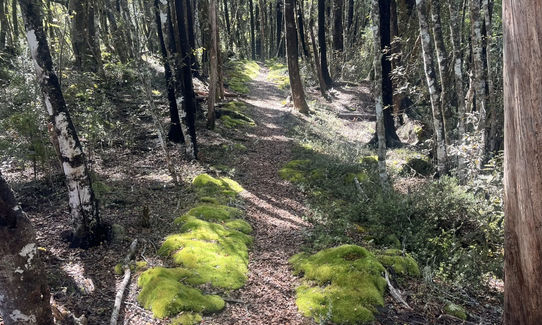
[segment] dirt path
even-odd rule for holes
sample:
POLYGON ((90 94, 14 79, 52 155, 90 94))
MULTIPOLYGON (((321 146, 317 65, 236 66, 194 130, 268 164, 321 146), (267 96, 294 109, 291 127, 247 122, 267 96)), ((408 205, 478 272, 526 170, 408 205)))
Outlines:
POLYGON ((273 84, 267 80, 267 72, 263 67, 261 73, 250 85, 251 92, 246 102, 253 106, 252 115, 258 125, 246 132, 249 140, 246 144, 248 151, 237 167, 241 175, 237 179, 247 191, 243 195, 246 202, 247 218, 254 228, 254 244, 251 250, 249 268, 249 276, 246 286, 234 296, 245 303, 229 303, 225 311, 204 321, 205 324, 310 324, 310 321, 300 315, 295 304, 295 289, 298 279, 293 276, 288 264, 288 259, 300 250, 303 239, 303 231, 307 225, 299 218, 306 212, 303 205, 303 195, 293 186, 278 176, 278 171, 291 157, 292 142, 286 135, 288 122, 290 118, 289 109, 282 107, 281 102, 286 96, 273 84))

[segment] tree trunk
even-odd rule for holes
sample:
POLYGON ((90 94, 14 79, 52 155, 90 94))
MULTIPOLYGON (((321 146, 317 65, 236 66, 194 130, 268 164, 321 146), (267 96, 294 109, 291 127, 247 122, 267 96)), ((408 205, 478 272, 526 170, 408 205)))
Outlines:
POLYGON ((186 30, 186 11, 185 2, 182 0, 175 0, 175 12, 177 23, 178 32, 177 34, 178 64, 180 65, 179 69, 181 73, 182 83, 183 101, 185 113, 185 119, 187 127, 187 135, 190 141, 187 142, 187 152, 192 158, 197 159, 198 150, 196 138, 195 120, 196 108, 195 97, 193 85, 191 66, 190 48, 186 30))
POLYGON ((391 54, 390 50, 391 46, 391 0, 386 0, 384 1, 379 1, 380 32, 381 50, 385 53, 382 57, 381 61, 382 67, 382 95, 384 111, 383 110, 386 136, 386 142, 388 147, 396 147, 402 145, 396 132, 395 123, 393 115, 393 86, 391 78, 392 67, 391 62, 391 54))
POLYGON ((438 82, 436 78, 435 67, 432 56, 433 50, 427 16, 427 4, 426 0, 417 0, 416 3, 420 28, 420 32, 422 47, 422 54, 424 62, 424 68, 430 96, 433 119, 433 126, 436 140, 437 164, 437 170, 441 176, 447 173, 446 161, 447 157, 446 146, 444 136, 443 118, 441 112, 439 100, 440 92, 438 82))
POLYGON ((0 239, 0 253, 2 257, 0 261, 0 314, 6 325, 29 325, 34 324, 44 325, 53 324, 53 320, 50 305, 50 294, 43 265, 40 258, 34 230, 30 222, 17 203, 11 190, 0 174, 0 239))
MULTIPOLYGON (((458 24, 459 20, 458 10, 453 1, 449 3, 450 21, 450 33, 452 42, 454 66, 455 90, 457 106, 458 123, 457 126, 458 130, 457 139, 460 146, 463 145, 465 133, 465 120, 466 116, 465 107, 465 98, 462 65, 461 39, 461 31, 458 24)), ((458 170, 459 178, 462 179, 464 174, 464 160, 459 154, 458 161, 458 170)))
POLYGON ((265 59, 267 58, 266 45, 265 29, 267 19, 266 18, 266 5, 264 0, 259 0, 260 18, 259 27, 260 25, 260 38, 261 54, 260 59, 264 60, 265 59))
POLYGON ((209 25, 210 27, 209 18, 209 0, 202 0, 198 7, 200 28, 201 34, 201 40, 203 48, 202 55, 202 77, 207 78, 209 75, 209 66, 210 62, 209 59, 210 37, 210 32, 209 25))
POLYGON ((471 24, 472 40, 471 38, 474 70, 474 84, 476 111, 479 113, 479 119, 477 129, 481 133, 482 137, 480 145, 478 164, 478 168, 482 168, 484 162, 486 157, 486 146, 487 136, 486 127, 487 109, 486 100, 487 102, 485 71, 485 64, 483 58, 483 50, 482 21, 480 0, 470 0, 471 24))
POLYGON ((505 267, 504 324, 539 325, 542 318, 542 260, 542 196, 542 139, 539 134, 542 123, 542 86, 540 79, 542 72, 542 46, 540 41, 542 37, 542 13, 539 0, 503 0, 504 57, 504 99, 505 121, 505 215, 505 267))
POLYGON ((84 153, 68 111, 66 105, 57 76, 53 70, 53 65, 46 37, 42 25, 42 21, 39 4, 39 0, 19 0, 20 5, 23 16, 28 41, 38 80, 45 103, 46 108, 58 140, 61 154, 61 159, 68 189, 73 231, 71 241, 72 247, 87 247, 98 244, 103 240, 103 231, 98 212, 98 205, 94 195, 84 153))
POLYGON ((0 50, 4 50, 6 45, 6 40, 8 25, 7 19, 6 0, 0 0, 0 50))
POLYGON ((325 17, 326 15, 326 0, 318 0, 318 42, 320 50, 320 63, 323 77, 326 84, 326 88, 330 87, 333 83, 329 73, 328 63, 327 58, 326 31, 325 17))
POLYGON ((230 40, 231 42, 231 31, 230 18, 230 14, 228 8, 228 1, 231 1, 229 0, 223 0, 224 4, 224 12, 226 26, 227 36, 226 42, 227 40, 228 44, 230 40))
POLYGON ((154 0, 156 28, 157 31, 164 68, 165 79, 168 98, 170 117, 170 126, 168 134, 168 139, 175 143, 184 143, 185 141, 181 126, 176 97, 175 84, 164 37, 164 29, 167 33, 168 26, 166 10, 168 9, 160 6, 160 0, 154 0))
POLYGON ((286 31, 287 55, 289 76, 294 107, 300 112, 304 114, 308 114, 308 106, 305 99, 304 90, 299 71, 298 54, 298 48, 296 40, 296 34, 297 34, 294 14, 295 4, 295 0, 284 0, 285 11, 286 31))
POLYGON ((305 28, 304 17, 303 12, 302 1, 296 1, 297 11, 297 21, 298 31, 301 48, 305 57, 309 57, 309 51, 306 43, 305 32, 305 28))
POLYGON ((284 4, 283 0, 278 0, 276 6, 276 38, 277 44, 276 46, 277 56, 281 58, 285 56, 285 48, 283 40, 283 28, 284 24, 283 9, 284 4))
POLYGON ((342 52, 344 48, 343 37, 343 18, 344 4, 344 0, 333 0, 333 13, 333 50, 338 52, 342 52))
POLYGON ((250 36, 251 42, 250 40, 251 48, 251 59, 254 60, 256 59, 256 47, 255 34, 255 30, 254 11, 253 0, 249 0, 249 5, 250 25, 250 36))
POLYGON ((73 15, 71 30, 71 36, 72 44, 75 60, 75 66, 81 71, 102 72, 101 53, 95 31, 94 9, 95 3, 89 0, 71 0, 69 3, 69 8, 71 15, 73 15))
POLYGON ((323 77, 322 68, 321 68, 319 55, 315 38, 313 14, 312 15, 313 4, 314 0, 311 0, 311 5, 309 13, 310 17, 309 24, 310 33, 313 50, 314 60, 316 68, 318 81, 319 81, 320 91, 323 97, 327 99, 327 93, 326 95, 327 87, 325 81, 323 77))
POLYGON ((12 0, 12 14, 13 34, 13 44, 15 48, 18 48, 19 36, 19 26, 17 8, 17 0, 12 0))
POLYGON ((189 46, 190 52, 189 50, 190 59, 191 63, 192 75, 199 78, 199 64, 196 55, 196 49, 194 29, 194 13, 192 7, 191 0, 186 0, 185 5, 186 3, 186 30, 190 48, 189 46))
POLYGON ((434 40, 436 47, 437 63, 441 89, 440 108, 442 116, 444 132, 445 142, 448 143, 447 138, 447 134, 448 130, 446 120, 446 116, 451 116, 451 112, 449 112, 449 108, 451 107, 449 99, 449 88, 451 84, 448 72, 448 63, 447 56, 448 56, 445 45, 440 16, 441 14, 440 0, 431 0, 431 14, 433 25, 432 24, 434 40))
POLYGON ((373 64, 375 73, 374 91, 376 120, 376 130, 378 146, 378 168, 381 184, 383 187, 387 185, 388 179, 386 168, 386 139, 384 119, 383 108, 383 85, 381 81, 382 79, 382 54, 380 34, 380 25, 381 23, 380 8, 377 0, 373 0, 372 13, 374 41, 374 47, 375 55, 373 64))
POLYGON ((218 34, 217 23, 216 0, 210 0, 209 9, 209 19, 211 35, 210 50, 210 73, 209 90, 208 101, 207 124, 208 129, 214 129, 216 116, 215 115, 215 103, 217 95, 217 87, 218 77, 217 73, 218 67, 218 34))

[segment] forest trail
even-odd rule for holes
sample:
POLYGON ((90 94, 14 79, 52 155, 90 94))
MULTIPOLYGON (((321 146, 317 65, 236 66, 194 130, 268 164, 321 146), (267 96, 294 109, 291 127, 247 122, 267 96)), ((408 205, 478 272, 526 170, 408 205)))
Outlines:
POLYGON ((295 187, 279 177, 278 170, 291 158, 292 140, 285 135, 288 129, 285 125, 291 119, 289 109, 280 104, 286 96, 268 79, 268 71, 262 66, 259 76, 250 83, 250 95, 245 101, 252 106, 251 115, 257 123, 256 127, 247 130, 247 154, 243 156, 238 167, 240 175, 236 180, 247 190, 242 195, 246 203, 247 218, 254 228, 254 242, 250 255, 248 280, 245 286, 236 293, 236 298, 244 303, 230 303, 222 313, 204 319, 205 324, 306 324, 311 322, 299 314, 295 302, 295 288, 298 280, 292 273, 288 263, 290 257, 300 251, 303 240, 303 232, 308 225, 300 218, 306 211, 303 205, 303 194, 295 187))

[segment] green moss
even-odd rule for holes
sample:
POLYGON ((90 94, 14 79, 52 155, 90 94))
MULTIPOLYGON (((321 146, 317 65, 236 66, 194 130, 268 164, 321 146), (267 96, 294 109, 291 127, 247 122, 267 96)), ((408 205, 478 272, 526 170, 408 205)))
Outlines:
POLYGON ((114 273, 118 275, 122 275, 124 272, 123 265, 120 263, 119 263, 115 265, 114 269, 114 273))
POLYGON ((175 264, 182 266, 187 269, 192 270, 192 274, 186 277, 187 283, 194 284, 210 283, 216 287, 226 289, 236 289, 242 287, 246 279, 248 260, 248 248, 252 243, 252 238, 243 232, 217 224, 198 219, 192 216, 185 216, 181 229, 182 233, 169 236, 159 250, 160 254, 171 256, 175 264))
POLYGON ((197 218, 209 221, 222 221, 238 217, 242 215, 242 211, 239 209, 223 205, 211 204, 200 204, 186 213, 186 215, 197 217, 197 218))
POLYGON ((148 268, 148 263, 145 261, 136 261, 135 268, 136 266, 136 271, 142 271, 148 268))
POLYGON ((233 61, 228 62, 226 69, 227 79, 226 83, 229 88, 234 91, 243 94, 248 94, 249 90, 247 83, 252 80, 258 76, 260 70, 260 66, 256 62, 252 61, 243 60, 233 61))
POLYGON ((296 255, 290 259, 296 273, 304 275, 304 284, 297 289, 297 298, 296 302, 301 313, 308 317, 312 317, 319 322, 329 317, 332 322, 340 324, 356 324, 365 323, 375 319, 373 314, 376 310, 376 306, 382 306, 384 302, 383 294, 387 282, 380 274, 385 270, 381 263, 365 248, 353 245, 345 245, 339 247, 327 249, 310 256, 304 253, 296 255))
POLYGON ((269 70, 269 75, 270 80, 277 84, 280 89, 287 89, 290 87, 290 83, 287 65, 277 60, 267 60, 266 65, 269 70))
POLYGON ((220 117, 220 119, 224 125, 228 128, 236 128, 246 126, 254 126, 257 124, 251 118, 244 114, 240 113, 236 113, 234 114, 225 110, 222 110, 222 114, 223 113, 220 117))
POLYGON ((195 313, 185 312, 180 315, 174 319, 173 320, 171 324, 174 325, 192 325, 200 323, 202 320, 202 316, 199 314, 195 313))
POLYGON ((172 269, 157 267, 148 270, 141 275, 138 280, 138 286, 142 289, 138 297, 138 301, 144 308, 152 310, 154 317, 162 318, 178 314, 183 311, 191 311, 199 313, 210 313, 219 311, 223 309, 225 305, 224 300, 216 295, 204 295, 198 290, 183 284, 180 281, 189 273, 185 270, 176 268, 172 269))
POLYGON ((370 156, 365 156, 360 159, 360 164, 369 169, 374 169, 378 168, 378 156, 374 155, 370 156))
POLYGON ((230 229, 234 229, 243 233, 247 234, 251 234, 253 230, 252 226, 245 221, 240 219, 236 219, 225 223, 224 225, 228 228, 230 229))
POLYGON ((388 249, 377 255, 378 260, 385 266, 393 269, 395 273, 399 275, 420 276, 420 272, 419 267, 415 260, 411 256, 407 254, 404 257, 401 250, 397 249, 388 249))
POLYGON ((207 174, 201 174, 196 177, 193 181, 193 186, 198 194, 199 197, 205 198, 214 197, 218 201, 227 201, 228 198, 232 198, 236 197, 238 193, 240 193, 244 190, 241 185, 234 181, 228 178, 214 178, 207 174))
POLYGON ((451 303, 447 305, 446 305, 444 309, 446 313, 453 316, 463 320, 467 320, 467 316, 466 312, 464 308, 458 305, 451 303))
POLYGON ((283 168, 279 170, 279 175, 280 177, 293 183, 302 183, 307 181, 307 174, 309 173, 311 162, 310 160, 294 160, 287 163, 283 168))

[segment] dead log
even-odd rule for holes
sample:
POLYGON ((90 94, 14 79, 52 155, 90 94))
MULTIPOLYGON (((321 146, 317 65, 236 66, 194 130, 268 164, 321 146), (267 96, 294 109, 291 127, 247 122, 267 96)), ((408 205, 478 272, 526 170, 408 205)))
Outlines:
POLYGON ((134 255, 136 250, 137 244, 137 238, 131 244, 128 254, 125 258, 123 262, 124 274, 123 280, 118 290, 115 298, 115 302, 112 314, 111 316, 110 325, 117 325, 119 315, 123 297, 126 288, 129 282, 131 275, 130 262, 134 255))

